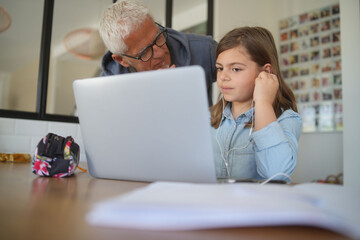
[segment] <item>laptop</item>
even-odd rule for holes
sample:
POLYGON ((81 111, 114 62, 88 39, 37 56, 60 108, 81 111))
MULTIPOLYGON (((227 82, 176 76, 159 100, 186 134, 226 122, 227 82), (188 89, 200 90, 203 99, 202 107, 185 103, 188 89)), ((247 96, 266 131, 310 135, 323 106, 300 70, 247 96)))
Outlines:
POLYGON ((217 183, 211 136, 210 115, 208 107, 205 74, 200 65, 170 69, 75 80, 73 86, 78 113, 81 132, 89 170, 91 177, 99 178, 148 182, 161 181, 168 181, 202 183, 217 183))

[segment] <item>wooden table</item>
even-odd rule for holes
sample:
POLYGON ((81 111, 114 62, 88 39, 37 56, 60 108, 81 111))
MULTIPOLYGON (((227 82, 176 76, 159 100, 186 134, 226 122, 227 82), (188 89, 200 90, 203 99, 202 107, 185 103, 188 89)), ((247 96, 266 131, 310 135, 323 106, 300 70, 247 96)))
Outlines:
POLYGON ((148 231, 114 228, 95 227, 88 224, 85 220, 85 216, 94 203, 110 198, 147 185, 148 183, 95 179, 87 173, 77 172, 76 176, 62 179, 39 177, 31 173, 31 163, 0 163, 0 240, 19 239, 88 239, 98 239, 102 240, 109 239, 124 239, 128 240, 137 239, 157 240, 161 239, 172 240, 181 240, 242 239, 315 239, 348 239, 343 236, 330 231, 317 228, 301 226, 279 227, 233 228, 191 231, 148 231))

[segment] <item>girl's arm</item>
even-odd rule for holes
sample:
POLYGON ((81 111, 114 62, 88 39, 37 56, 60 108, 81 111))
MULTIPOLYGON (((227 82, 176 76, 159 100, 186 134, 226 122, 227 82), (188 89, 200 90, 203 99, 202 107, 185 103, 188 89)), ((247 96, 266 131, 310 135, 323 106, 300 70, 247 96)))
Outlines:
MULTIPOLYGON (((267 179, 279 173, 284 173, 290 176, 295 169, 297 163, 298 149, 298 143, 302 129, 302 121, 299 114, 291 110, 287 110, 276 121, 271 123, 262 129, 253 133, 252 139, 255 144, 255 157, 258 174, 267 179)), ((280 175, 274 179, 280 179, 289 180, 284 175, 280 175)))
MULTIPOLYGON (((298 142, 302 128, 302 121, 299 115, 291 110, 285 111, 277 120, 277 118, 272 105, 279 87, 278 78, 274 74, 263 72, 261 72, 255 82, 255 87, 253 96, 255 104, 255 123, 253 140, 255 143, 255 156, 257 168, 257 172, 264 178, 269 178, 279 173, 284 173, 290 176, 296 167, 298 151, 298 142)), ((275 179, 287 179, 282 174, 275 179)))

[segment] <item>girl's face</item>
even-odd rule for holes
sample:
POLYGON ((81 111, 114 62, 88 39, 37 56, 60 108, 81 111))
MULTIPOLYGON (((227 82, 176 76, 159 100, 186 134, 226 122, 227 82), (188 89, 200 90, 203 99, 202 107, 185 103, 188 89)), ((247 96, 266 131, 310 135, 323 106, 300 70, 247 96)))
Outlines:
POLYGON ((233 102, 241 103, 245 104, 252 100, 255 84, 255 80, 259 74, 261 70, 255 62, 251 60, 250 56, 245 48, 240 46, 225 51, 219 54, 216 61, 217 77, 217 83, 220 91, 223 95, 225 100, 229 102, 233 102))

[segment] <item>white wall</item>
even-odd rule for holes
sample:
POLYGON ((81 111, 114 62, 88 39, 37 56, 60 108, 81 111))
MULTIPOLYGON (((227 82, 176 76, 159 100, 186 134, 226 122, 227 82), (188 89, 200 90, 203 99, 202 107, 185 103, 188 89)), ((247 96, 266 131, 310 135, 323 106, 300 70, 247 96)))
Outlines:
POLYGON ((344 185, 355 185, 360 187, 360 129, 359 125, 360 113, 360 109, 359 105, 360 101, 360 69, 359 65, 360 49, 360 0, 340 0, 341 33, 342 64, 343 92, 344 128, 343 132, 344 138, 344 185))
POLYGON ((77 143, 79 144, 80 148, 80 161, 86 161, 85 152, 84 148, 81 134, 79 124, 73 123, 50 122, 44 121, 28 120, 18 119, 4 118, 0 118, 0 153, 27 153, 33 156, 36 146, 41 139, 49 132, 57 134, 65 137, 68 136, 72 136, 77 143))
MULTIPOLYGON (((223 35, 235 27, 246 26, 261 26, 266 28, 272 32, 276 43, 279 43, 279 20, 288 17, 310 11, 311 10, 339 3, 338 0, 266 0, 215 0, 214 27, 214 38, 219 41, 223 35)), ((307 182, 318 179, 324 179, 329 175, 343 172, 343 135, 340 131, 330 133, 303 133, 300 139, 299 146, 299 157, 297 167, 292 177, 293 182, 307 182)), ((216 98, 218 93, 215 93, 216 98)))

